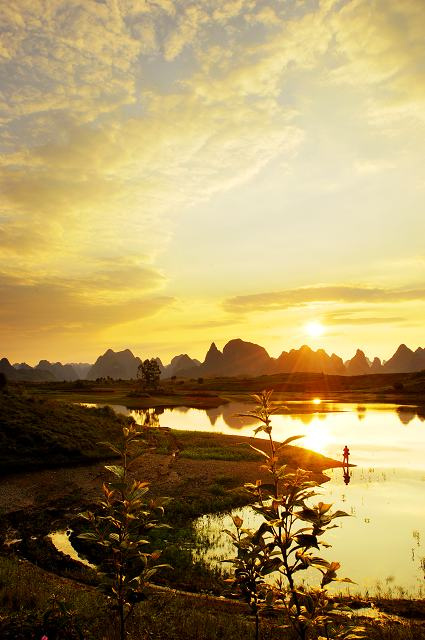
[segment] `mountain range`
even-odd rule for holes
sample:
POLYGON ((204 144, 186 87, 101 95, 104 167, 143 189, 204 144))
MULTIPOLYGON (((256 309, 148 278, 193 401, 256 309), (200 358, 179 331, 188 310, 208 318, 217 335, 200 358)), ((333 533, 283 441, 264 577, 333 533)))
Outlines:
MULTIPOLYGON (((425 369, 425 348, 418 347, 414 352, 404 344, 400 345, 392 357, 384 363, 377 356, 372 361, 368 359, 363 351, 358 348, 353 358, 344 362, 337 354, 328 355, 323 349, 313 350, 306 345, 288 352, 283 351, 278 358, 272 358, 262 346, 239 339, 228 341, 221 352, 212 342, 203 362, 184 354, 176 355, 168 365, 164 366, 160 359, 156 358, 163 378, 184 377, 236 376, 240 375, 253 376, 299 372, 321 372, 331 375, 363 375, 377 373, 406 373, 425 369)), ((6 357, 0 360, 0 371, 10 380, 21 381, 74 381, 80 379, 96 380, 100 378, 125 379, 136 379, 138 366, 143 361, 128 349, 118 352, 108 349, 103 355, 99 356, 94 364, 84 363, 53 363, 42 359, 34 368, 25 363, 10 364, 6 357)))

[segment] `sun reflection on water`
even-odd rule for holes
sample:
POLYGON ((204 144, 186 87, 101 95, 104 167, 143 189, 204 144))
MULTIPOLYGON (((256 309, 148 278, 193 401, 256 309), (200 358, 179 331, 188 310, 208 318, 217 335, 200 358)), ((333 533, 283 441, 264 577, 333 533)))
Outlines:
POLYGON ((331 442, 331 437, 328 431, 325 426, 321 425, 318 429, 315 424, 312 424, 305 434, 302 440, 301 446, 319 453, 326 454, 329 449, 329 446, 331 442))

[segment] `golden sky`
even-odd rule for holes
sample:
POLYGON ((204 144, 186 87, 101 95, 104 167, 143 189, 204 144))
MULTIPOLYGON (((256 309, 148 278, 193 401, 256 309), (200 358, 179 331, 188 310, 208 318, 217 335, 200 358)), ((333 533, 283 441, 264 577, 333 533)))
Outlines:
POLYGON ((0 116, 2 153, 0 157, 0 357, 33 363, 41 359, 90 362, 107 348, 129 348, 142 357, 159 356, 165 361, 181 351, 202 359, 212 339, 220 346, 236 336, 264 345, 272 356, 305 343, 350 357, 359 346, 370 356, 389 357, 401 341, 413 348, 424 345, 425 247, 425 14, 423 0, 47 0, 14 0, 0 5, 0 116), (307 335, 305 325, 321 321, 326 331, 318 338, 307 335))

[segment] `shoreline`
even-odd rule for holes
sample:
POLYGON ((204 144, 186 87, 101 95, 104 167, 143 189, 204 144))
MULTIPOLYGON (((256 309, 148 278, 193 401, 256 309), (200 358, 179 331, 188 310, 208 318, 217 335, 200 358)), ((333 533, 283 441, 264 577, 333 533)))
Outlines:
MULTIPOLYGON (((85 491, 90 496, 101 488, 101 479, 107 478, 103 465, 111 461, 111 457, 89 463, 80 463, 76 465, 47 467, 26 471, 19 471, 2 476, 2 491, 0 495, 0 509, 3 514, 43 503, 47 497, 51 501, 73 491, 85 491)), ((171 481, 163 471, 169 458, 168 454, 146 453, 142 457, 137 469, 137 476, 151 483, 151 492, 160 494, 168 489, 180 497, 208 491, 216 476, 228 476, 234 478, 234 484, 249 482, 262 475, 259 470, 260 460, 223 460, 211 458, 203 459, 192 459, 179 455, 171 469, 171 481), (196 492, 190 490, 191 482, 196 484, 196 492)), ((217 446, 228 448, 229 452, 241 445, 247 447, 252 444, 256 447, 267 451, 268 441, 260 438, 198 431, 185 431, 180 433, 180 439, 184 434, 183 451, 185 447, 202 445, 206 449, 217 446)), ((329 478, 322 473, 327 469, 343 467, 342 462, 304 448, 288 444, 285 457, 281 461, 294 469, 297 465, 312 472, 324 482, 329 478)), ((173 430, 175 437, 179 440, 179 430, 173 430)))

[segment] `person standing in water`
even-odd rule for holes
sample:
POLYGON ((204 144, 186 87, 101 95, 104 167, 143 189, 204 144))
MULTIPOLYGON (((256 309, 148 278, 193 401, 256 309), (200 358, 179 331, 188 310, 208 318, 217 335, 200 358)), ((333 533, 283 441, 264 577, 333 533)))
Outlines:
POLYGON ((349 468, 349 457, 350 453, 349 449, 347 445, 346 444, 343 450, 343 474, 344 482, 347 486, 349 484, 351 476, 349 468))

